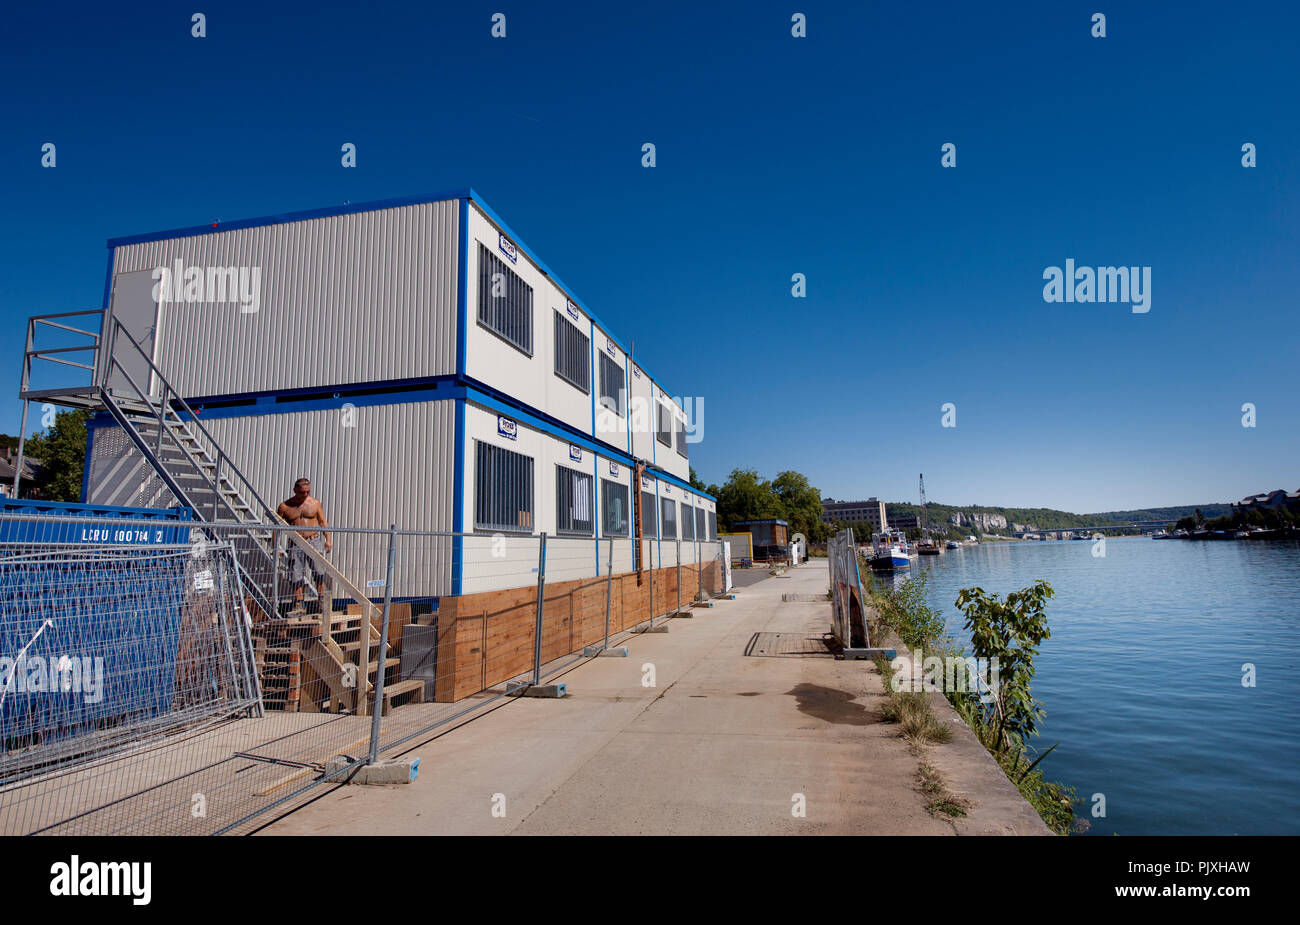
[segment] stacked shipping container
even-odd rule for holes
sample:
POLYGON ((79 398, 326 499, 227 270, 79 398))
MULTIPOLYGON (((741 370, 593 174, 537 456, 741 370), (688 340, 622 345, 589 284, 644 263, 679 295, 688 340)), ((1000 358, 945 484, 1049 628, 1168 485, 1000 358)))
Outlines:
MULTIPOLYGON (((443 196, 373 203, 111 240, 105 304, 146 348, 169 383, 195 407, 209 431, 271 507, 290 494, 293 480, 305 475, 336 525, 481 533, 503 537, 507 553, 494 561, 444 546, 398 581, 397 596, 466 594, 521 585, 509 563, 535 556, 538 532, 564 537, 566 547, 589 543, 591 556, 567 556, 547 580, 588 578, 605 568, 603 537, 630 538, 633 483, 639 462, 646 470, 639 490, 654 492, 646 534, 704 540, 716 537, 715 499, 690 488, 686 412, 471 189, 443 196), (168 292, 156 286, 159 267, 176 268, 194 287, 168 292), (245 296, 212 302, 212 278, 245 296)), ((106 414, 91 420, 85 495, 88 502, 148 506, 173 503, 158 479, 106 414)), ((381 573, 376 549, 339 544, 338 567, 359 578, 381 573)), ((615 572, 633 568, 631 540, 616 545, 615 572)), ((661 539, 654 564, 675 565, 673 541, 661 539)), ((693 542, 683 542, 683 563, 696 561, 693 542)))

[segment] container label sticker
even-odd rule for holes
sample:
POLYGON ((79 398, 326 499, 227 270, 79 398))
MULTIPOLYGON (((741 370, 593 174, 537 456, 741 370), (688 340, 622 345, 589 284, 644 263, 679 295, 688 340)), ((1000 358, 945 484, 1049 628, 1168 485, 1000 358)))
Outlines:
POLYGON ((616 358, 616 349, 614 344, 611 340, 607 339, 605 347, 606 350, 609 355, 616 358))
POLYGON ((214 582, 211 570, 204 570, 194 574, 194 583, 196 591, 209 590, 214 587, 214 582))
POLYGON ((566 299, 566 311, 575 322, 580 319, 579 313, 572 302, 572 301, 566 299))
POLYGON ((609 465, 609 470, 610 474, 614 476, 619 476, 620 472, 618 464, 610 460, 609 465))
POLYGON ((635 378, 640 379, 642 374, 640 370, 637 366, 633 365, 632 368, 633 374, 635 378))
POLYGON ((380 578, 382 579, 372 579, 367 581, 366 586, 368 588, 381 588, 386 586, 386 579, 380 578))
POLYGON ((499 233, 499 248, 512 263, 517 263, 518 252, 514 244, 502 234, 499 233))
POLYGON ((498 434, 511 440, 517 440, 517 422, 502 415, 498 415, 498 434))
POLYGON ((578 462, 582 462, 582 449, 574 444, 569 444, 569 456, 572 461, 578 462))

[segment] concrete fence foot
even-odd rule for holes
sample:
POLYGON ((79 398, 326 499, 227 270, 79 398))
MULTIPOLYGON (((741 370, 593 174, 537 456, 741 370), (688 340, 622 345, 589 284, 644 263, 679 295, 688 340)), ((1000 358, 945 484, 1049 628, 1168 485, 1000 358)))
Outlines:
MULTIPOLYGON (((374 764, 360 765, 352 775, 344 779, 346 783, 379 785, 392 784, 408 784, 417 779, 420 759, 416 757, 387 760, 382 760, 374 764)), ((340 756, 327 761, 325 768, 327 774, 335 773, 351 764, 360 764, 345 756, 340 756)))
POLYGON ((665 633, 669 632, 669 628, 666 624, 653 625, 645 623, 632 628, 631 632, 636 634, 649 633, 665 633))
POLYGON ((507 684, 506 695, 537 698, 556 699, 567 696, 566 683, 561 683, 533 685, 527 682, 511 682, 507 684))

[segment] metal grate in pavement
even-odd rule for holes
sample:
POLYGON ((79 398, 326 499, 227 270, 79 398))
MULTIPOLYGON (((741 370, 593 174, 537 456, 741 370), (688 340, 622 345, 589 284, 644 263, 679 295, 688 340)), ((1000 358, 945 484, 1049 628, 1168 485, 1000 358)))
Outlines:
POLYGON ((755 657, 833 657, 833 641, 829 637, 811 636, 800 633, 782 633, 758 632, 752 636, 745 650, 745 655, 755 657))

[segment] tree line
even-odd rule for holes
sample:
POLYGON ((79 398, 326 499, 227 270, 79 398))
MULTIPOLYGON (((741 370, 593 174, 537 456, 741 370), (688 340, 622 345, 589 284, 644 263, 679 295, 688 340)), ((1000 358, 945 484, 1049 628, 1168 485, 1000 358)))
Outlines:
POLYGON ((791 537, 801 532, 811 544, 825 542, 831 530, 830 525, 822 522, 823 508, 820 491, 801 473, 791 470, 780 472, 771 480, 763 478, 755 469, 733 469, 725 485, 705 484, 698 479, 692 468, 690 475, 692 486, 716 497, 719 532, 730 532, 735 524, 747 521, 776 519, 788 522, 791 537))

